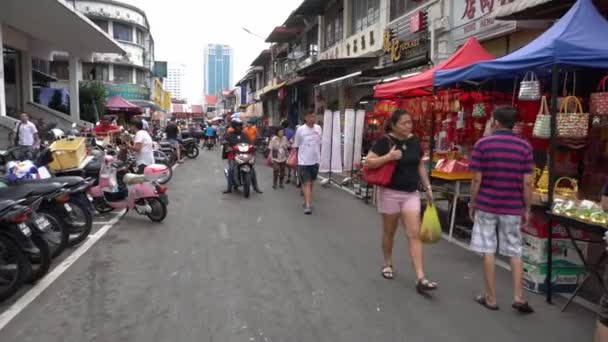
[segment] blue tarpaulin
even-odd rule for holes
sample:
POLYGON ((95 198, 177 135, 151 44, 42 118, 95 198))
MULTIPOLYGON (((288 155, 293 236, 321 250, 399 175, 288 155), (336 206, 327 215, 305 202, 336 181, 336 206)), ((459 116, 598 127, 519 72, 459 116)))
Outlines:
POLYGON ((507 78, 513 78, 513 74, 522 74, 528 71, 533 71, 549 67, 553 65, 566 65, 608 69, 608 21, 600 14, 591 0, 578 0, 568 12, 548 30, 536 39, 520 49, 508 55, 494 60, 481 62, 465 67, 447 70, 439 70, 435 73, 434 82, 435 87, 451 86, 462 81, 507 78))

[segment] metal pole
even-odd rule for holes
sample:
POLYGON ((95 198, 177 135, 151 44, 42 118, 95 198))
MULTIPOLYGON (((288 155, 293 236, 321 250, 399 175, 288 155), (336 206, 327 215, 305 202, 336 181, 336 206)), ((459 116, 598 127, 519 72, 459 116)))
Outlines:
POLYGON ((333 157, 333 129, 334 115, 334 111, 331 111, 331 117, 330 122, 331 120, 330 133, 330 153, 329 168, 328 185, 331 184, 332 180, 332 175, 333 165, 332 161, 333 157))
POLYGON ((351 166, 350 164, 351 172, 351 180, 353 179, 354 173, 354 165, 355 161, 354 161, 356 146, 355 148, 356 140, 357 111, 356 109, 354 112, 354 129, 353 136, 352 153, 351 166))
MULTIPOLYGON (((550 145, 548 157, 549 185, 548 190, 548 202, 549 208, 551 207, 554 199, 555 171, 554 167, 555 167, 554 157, 556 150, 556 129, 557 124, 556 120, 557 106, 557 98, 559 89, 560 75, 559 65, 553 65, 551 74, 552 78, 551 99, 551 111, 550 130, 551 134, 550 141, 550 145)), ((547 289, 546 300, 548 303, 552 303, 552 285, 551 281, 552 277, 552 235, 553 231, 552 226, 552 219, 549 219, 548 236, 548 250, 547 273, 547 277, 545 281, 547 289)))

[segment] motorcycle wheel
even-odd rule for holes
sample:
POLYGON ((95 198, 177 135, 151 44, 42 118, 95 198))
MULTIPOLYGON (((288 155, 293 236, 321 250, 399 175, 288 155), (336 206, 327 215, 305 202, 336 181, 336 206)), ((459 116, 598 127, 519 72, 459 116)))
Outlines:
POLYGON ((47 231, 42 235, 44 239, 48 244, 51 254, 51 258, 53 259, 61 255, 68 246, 70 231, 67 225, 63 220, 58 218, 52 213, 42 210, 37 213, 46 218, 50 222, 51 226, 48 231, 47 231))
POLYGON ((40 279, 49 272, 51 264, 51 252, 47 241, 38 233, 33 233, 29 238, 34 248, 30 250, 26 250, 25 252, 31 264, 31 272, 25 281, 30 284, 34 283, 40 279))
POLYGON ((197 158, 199 154, 199 149, 197 146, 193 146, 187 150, 186 154, 188 158, 193 159, 197 158))
POLYGON ((114 208, 113 208, 107 204, 104 198, 100 198, 98 197, 93 199, 93 205, 96 211, 101 214, 108 213, 114 210, 114 208))
POLYGON ((68 246, 71 247, 83 242, 89 235, 92 229, 92 223, 93 219, 88 207, 79 202, 74 202, 70 201, 69 203, 72 209, 69 217, 65 221, 69 228, 70 235, 69 236, 68 246))
POLYGON ((173 170, 171 166, 168 166, 168 171, 167 176, 157 181, 161 184, 165 184, 169 182, 172 178, 173 174, 173 170))
POLYGON ((177 161, 177 157, 175 152, 173 151, 166 151, 165 153, 168 159, 169 163, 168 167, 172 167, 175 165, 177 161))
POLYGON ((250 197, 251 185, 251 174, 249 173, 245 173, 243 176, 243 180, 242 184, 243 188, 243 194, 245 198, 249 198, 250 197))
POLYGON ((12 297, 24 283, 27 275, 28 274, 29 264, 26 254, 24 252, 13 239, 0 233, 0 302, 12 297))
POLYGON ((162 222, 166 218, 167 214, 167 206, 163 203, 157 198, 147 198, 145 200, 147 205, 149 205, 152 209, 150 213, 146 214, 151 221, 158 223, 162 222))

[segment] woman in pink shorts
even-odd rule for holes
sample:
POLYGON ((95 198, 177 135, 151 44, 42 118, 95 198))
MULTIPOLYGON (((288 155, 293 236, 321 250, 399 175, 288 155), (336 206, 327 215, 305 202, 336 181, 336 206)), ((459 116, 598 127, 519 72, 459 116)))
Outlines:
POLYGON ((437 289, 438 284, 425 278, 423 263, 423 244, 419 237, 421 222, 420 214, 421 208, 419 188, 421 183, 425 189, 428 201, 432 201, 432 192, 426 169, 422 160, 423 151, 419 141, 412 133, 413 129, 413 121, 411 115, 401 109, 393 112, 386 125, 386 135, 376 141, 367 157, 367 167, 372 169, 381 167, 388 162, 396 161, 397 165, 389 185, 385 188, 380 188, 378 194, 378 210, 382 216, 383 226, 382 246, 384 258, 384 263, 381 274, 385 279, 393 279, 394 275, 392 259, 392 253, 395 234, 398 228, 399 220, 403 221, 408 239, 411 259, 416 275, 416 290, 421 293, 437 289))

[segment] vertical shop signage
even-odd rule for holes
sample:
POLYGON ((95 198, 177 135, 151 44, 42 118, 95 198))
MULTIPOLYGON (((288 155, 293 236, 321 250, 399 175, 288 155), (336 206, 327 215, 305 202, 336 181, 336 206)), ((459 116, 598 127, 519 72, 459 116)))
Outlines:
POLYGON ((473 35, 478 39, 488 38, 498 33, 515 30, 516 26, 516 21, 506 21, 496 20, 491 13, 500 7, 519 1, 525 0, 454 0, 452 8, 453 28, 452 32, 454 40, 457 44, 473 35))

